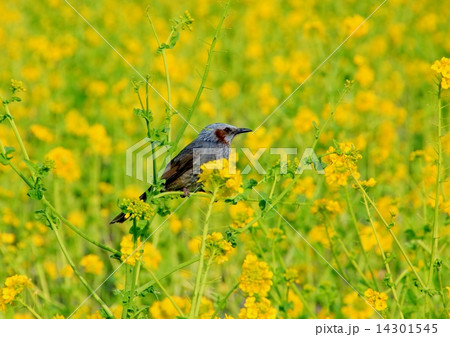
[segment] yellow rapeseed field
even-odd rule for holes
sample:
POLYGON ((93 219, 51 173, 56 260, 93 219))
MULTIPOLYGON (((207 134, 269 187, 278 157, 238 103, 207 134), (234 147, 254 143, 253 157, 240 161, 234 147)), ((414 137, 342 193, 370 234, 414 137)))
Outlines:
POLYGON ((449 318, 450 286, 450 160, 450 6, 444 1, 372 0, 368 1, 228 0, 144 1, 19 0, 0 3, 0 318, 449 318), (164 192, 157 172, 209 123, 226 123, 255 130, 234 139, 237 159, 202 166, 199 178, 205 189, 185 197, 182 192, 164 192), (127 172, 127 150, 146 137, 168 147, 168 152, 141 167, 156 169, 150 180, 154 187, 146 202, 136 198, 149 187, 145 175, 127 172), (110 220, 122 210, 130 221, 109 225, 110 220), (284 164, 279 148, 297 149, 284 164), (258 159, 263 171, 258 171, 249 153, 258 159), (237 166, 235 172, 228 172, 230 163, 237 166), (313 150, 301 157, 306 148, 313 150))

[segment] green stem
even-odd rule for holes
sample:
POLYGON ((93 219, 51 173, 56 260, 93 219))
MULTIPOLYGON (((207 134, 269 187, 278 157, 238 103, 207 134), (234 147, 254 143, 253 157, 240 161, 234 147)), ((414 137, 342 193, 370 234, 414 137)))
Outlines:
MULTIPOLYGON (((135 265, 131 266, 127 263, 126 274, 126 284, 125 286, 126 302, 123 308, 122 315, 122 319, 128 318, 129 310, 133 303, 136 287, 136 278, 138 270, 140 267, 139 261, 135 261, 135 265)), ((138 235, 136 234, 137 226, 137 222, 136 218, 133 218, 132 228, 131 233, 132 231, 133 249, 133 253, 137 251, 138 245, 138 235)))
POLYGON ((210 256, 206 264, 206 267, 204 273, 203 271, 203 276, 201 281, 199 293, 197 297, 196 309, 195 310, 194 317, 197 317, 199 313, 201 305, 201 300, 206 287, 207 278, 210 267, 214 256, 212 256, 214 255, 210 256))
POLYGON ((108 318, 115 318, 111 310, 105 303, 96 293, 81 274, 75 265, 67 250, 59 233, 59 230, 55 224, 51 223, 51 228, 54 232, 58 243, 67 261, 72 268, 74 272, 81 282, 92 296, 100 305, 108 316, 108 318))
POLYGON ((392 231, 391 226, 387 222, 377 207, 375 203, 370 197, 361 185, 357 178, 354 176, 353 172, 350 171, 353 178, 358 186, 360 191, 374 209, 393 238, 396 244, 399 248, 411 270, 415 275, 423 290, 426 290, 426 287, 420 276, 415 269, 412 263, 398 239, 394 232, 392 231))
POLYGON ((24 157, 26 160, 30 160, 29 156, 26 149, 22 139, 16 125, 14 121, 14 119, 9 110, 8 104, 4 104, 3 102, 3 104, 6 114, 9 118, 7 118, 9 122, 15 136, 23 153, 24 157))
POLYGON ((437 259, 438 250, 439 232, 439 206, 440 186, 442 159, 442 144, 441 140, 442 136, 442 117, 441 100, 440 96, 441 88, 439 84, 438 99, 438 144, 437 152, 438 158, 436 163, 437 169, 436 177, 435 200, 434 215, 434 219, 432 233, 432 239, 431 250, 430 263, 428 277, 426 287, 428 289, 432 283, 432 279, 435 260, 437 259))
POLYGON ((110 252, 119 257, 122 255, 121 252, 113 248, 107 246, 97 241, 92 239, 86 234, 80 230, 61 215, 51 203, 47 200, 45 196, 44 196, 42 200, 42 201, 46 206, 50 208, 54 215, 60 219, 64 224, 77 234, 89 242, 99 247, 100 248, 110 252))
POLYGON ((362 243, 361 236, 359 231, 358 224, 352 204, 350 201, 349 191, 347 186, 345 186, 345 193, 346 201, 352 221, 354 227, 357 235, 359 246, 364 258, 366 264, 368 268, 375 287, 375 290, 379 290, 379 287, 376 279, 372 269, 370 266, 369 260, 365 250, 362 243))
POLYGON ((392 290, 393 296, 400 314, 401 319, 405 319, 403 314, 402 309, 397 292, 397 287, 393 279, 392 273, 384 251, 382 247, 381 242, 379 239, 370 211, 369 206, 365 197, 364 195, 363 198, 365 206, 365 207, 369 222, 370 223, 380 251, 381 257, 382 257, 385 268, 388 275, 389 276, 388 281, 392 290))
POLYGON ((226 294, 222 300, 221 298, 219 302, 218 300, 218 305, 210 319, 214 319, 220 311, 224 309, 226 305, 226 303, 228 299, 234 291, 238 288, 239 284, 239 282, 237 282, 226 294))
POLYGON ((209 222, 210 217, 212 212, 212 208, 215 201, 217 192, 217 187, 211 196, 210 202, 208 208, 205 218, 203 230, 202 242, 201 243, 200 257, 199 264, 197 272, 196 281, 193 293, 193 298, 191 302, 192 304, 190 312, 189 318, 195 318, 197 310, 196 306, 200 290, 204 261, 204 256, 206 248, 206 239, 208 234, 209 222))
POLYGON ((162 291, 164 294, 169 300, 177 311, 180 317, 184 317, 184 315, 182 311, 175 301, 173 299, 165 288, 158 279, 156 275, 154 274, 150 268, 147 268, 147 270, 150 274, 154 280, 154 281, 162 291))
MULTIPOLYGON (((199 261, 200 257, 196 257, 192 259, 191 259, 176 266, 172 268, 165 273, 157 279, 160 281, 165 278, 169 276, 173 273, 186 267, 198 261, 199 261)), ((146 283, 137 289, 136 292, 139 293, 152 286, 156 283, 155 280, 153 280, 146 283)))
POLYGON ((23 305, 34 317, 38 319, 42 319, 42 318, 36 311, 23 301, 20 299, 16 299, 19 303, 23 305))
MULTIPOLYGON (((165 71, 167 91, 167 100, 169 112, 168 115, 168 140, 170 143, 171 137, 171 129, 172 105, 171 84, 168 66, 166 54, 166 50, 162 48, 161 53, 162 57, 165 71)), ((159 38, 149 13, 149 7, 146 13, 152 29, 154 35, 159 48, 161 45, 159 38)), ((167 39, 166 44, 169 44, 170 40, 173 36, 174 30, 171 31, 167 39)))
POLYGON ((181 127, 174 142, 173 150, 175 151, 178 144, 186 128, 189 124, 189 122, 195 110, 196 109, 205 86, 206 80, 208 76, 212 60, 213 53, 218 37, 220 30, 221 32, 222 26, 224 21, 227 16, 229 6, 231 1, 228 0, 226 4, 221 18, 216 29, 215 33, 208 52, 208 56, 207 61, 200 85, 195 98, 186 118, 185 123, 181 127))

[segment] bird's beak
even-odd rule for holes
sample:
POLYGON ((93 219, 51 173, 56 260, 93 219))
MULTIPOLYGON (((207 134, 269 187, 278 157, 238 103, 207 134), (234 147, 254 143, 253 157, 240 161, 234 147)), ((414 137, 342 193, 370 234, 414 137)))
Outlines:
POLYGON ((247 133, 252 131, 251 129, 245 128, 238 128, 235 133, 236 134, 247 133))

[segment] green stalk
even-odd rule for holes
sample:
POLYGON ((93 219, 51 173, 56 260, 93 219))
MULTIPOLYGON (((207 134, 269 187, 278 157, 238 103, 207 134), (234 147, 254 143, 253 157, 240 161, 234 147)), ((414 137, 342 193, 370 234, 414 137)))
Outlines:
POLYGON ((97 241, 92 239, 86 234, 80 230, 61 215, 55 208, 46 198, 45 195, 42 200, 42 201, 52 212, 55 216, 61 220, 63 224, 64 224, 77 234, 92 244, 96 245, 100 248, 110 252, 114 254, 114 255, 121 256, 121 252, 113 248, 107 246, 97 241))
POLYGON ((16 300, 26 308, 34 317, 38 319, 42 319, 42 317, 32 308, 22 300, 18 298, 16 300))
POLYGON ((373 272, 372 268, 370 268, 369 260, 365 250, 364 249, 361 238, 358 226, 358 224, 353 207, 350 201, 350 198, 347 185, 345 187, 345 193, 346 201, 352 221, 354 227, 357 235, 359 246, 363 255, 365 262, 368 267, 370 273, 375 287, 375 290, 379 290, 379 287, 377 281, 373 272))
POLYGON ((217 192, 217 187, 211 196, 210 202, 208 208, 205 218, 203 230, 202 242, 201 243, 200 257, 199 264, 197 272, 196 281, 193 293, 193 298, 191 302, 192 304, 190 312, 189 318, 195 318, 198 311, 196 307, 197 302, 200 291, 202 275, 203 271, 204 260, 204 256, 206 247, 206 241, 208 233, 209 224, 209 220, 212 212, 212 208, 215 201, 217 192))
MULTIPOLYGON (((162 57, 165 71, 167 91, 167 100, 169 112, 168 117, 168 141, 171 142, 171 129, 172 105, 171 84, 166 54, 166 50, 162 48, 161 53, 162 57)), ((161 45, 159 38, 149 13, 149 9, 147 9, 146 13, 156 40, 159 48, 161 45)), ((167 39, 166 44, 169 44, 174 32, 172 29, 167 39)))
POLYGON ((224 298, 219 301, 218 300, 218 305, 210 319, 214 319, 217 315, 219 311, 223 310, 225 306, 228 299, 234 291, 238 288, 239 284, 239 280, 226 294, 224 298))
POLYGON ((186 121, 181 127, 174 142, 173 150, 175 151, 178 144, 185 130, 188 125, 191 118, 195 110, 196 109, 205 86, 206 80, 208 76, 212 60, 213 53, 218 37, 220 31, 221 31, 223 23, 227 15, 229 7, 231 1, 228 0, 226 4, 224 9, 223 14, 216 29, 214 36, 209 49, 208 54, 207 62, 205 68, 204 73, 201 80, 200 86, 198 90, 195 98, 186 118, 186 121))
POLYGON ((370 223, 375 237, 383 260, 383 263, 385 266, 386 271, 389 276, 389 282, 391 285, 392 292, 398 309, 400 314, 401 319, 404 319, 404 316, 402 310, 401 304, 400 304, 397 292, 397 287, 393 279, 392 274, 389 263, 388 262, 377 233, 370 211, 369 206, 365 197, 363 196, 365 207, 369 222, 370 223))
POLYGON ((397 237, 390 227, 391 227, 387 222, 377 207, 375 203, 369 196, 353 173, 350 171, 352 176, 359 188, 363 195, 374 209, 393 238, 396 244, 399 248, 411 270, 415 275, 423 290, 426 290, 426 287, 420 276, 415 269, 412 263, 398 239, 397 237))
MULTIPOLYGON (((126 272, 126 282, 124 291, 126 295, 126 302, 123 307, 122 314, 122 319, 128 318, 128 313, 131 306, 133 304, 136 286, 136 282, 137 274, 140 265, 139 261, 135 261, 135 265, 131 266, 127 263, 125 274, 126 272)), ((133 250, 133 255, 137 249, 138 237, 136 234, 137 223, 136 218, 133 218, 132 230, 133 250)))
POLYGON ((72 268, 74 272, 81 282, 92 296, 100 305, 108 316, 108 318, 115 318, 111 310, 100 297, 99 297, 81 274, 78 269, 75 265, 67 250, 59 233, 59 230, 56 225, 50 222, 51 228, 54 232, 58 243, 67 261, 72 268))
POLYGON ((173 299, 165 288, 158 279, 151 269, 152 268, 147 268, 147 270, 150 274, 154 280, 154 281, 162 291, 164 294, 169 300, 177 311, 180 317, 184 317, 184 315, 182 311, 175 301, 173 299))
POLYGON ((441 140, 442 136, 442 120, 441 95, 441 87, 439 84, 438 95, 438 146, 437 151, 438 157, 436 165, 437 166, 436 181, 435 196, 434 219, 432 233, 432 238, 431 251, 429 271, 427 280, 426 289, 428 289, 432 282, 433 271, 434 267, 434 263, 437 258, 438 251, 439 231, 439 207, 440 185, 441 174, 442 158, 442 144, 441 140))
POLYGON ((206 264, 206 267, 204 272, 203 273, 202 281, 201 281, 199 293, 197 297, 196 310, 194 314, 196 318, 197 317, 199 313, 201 305, 201 300, 203 296, 204 291, 206 286, 208 273, 211 266, 212 261, 214 257, 213 255, 211 256, 210 256, 206 264))
MULTIPOLYGON (((176 266, 172 268, 165 273, 157 279, 160 281, 165 278, 169 276, 173 273, 186 267, 198 261, 199 261, 200 257, 196 257, 192 259, 191 259, 176 266)), ((154 277, 154 280, 148 282, 141 286, 142 287, 137 288, 136 292, 139 293, 152 286, 157 283, 156 282, 154 277)))
POLYGON ((14 119, 9 110, 8 104, 3 104, 6 114, 9 118, 7 118, 9 122, 15 136, 23 153, 24 157, 26 160, 30 160, 29 156, 26 149, 22 139, 16 125, 14 121, 14 119))

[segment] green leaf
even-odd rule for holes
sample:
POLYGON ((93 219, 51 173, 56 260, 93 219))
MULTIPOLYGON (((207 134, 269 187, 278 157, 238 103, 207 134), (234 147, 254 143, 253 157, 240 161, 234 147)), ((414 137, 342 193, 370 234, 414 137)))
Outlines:
POLYGON ((1 153, 0 156, 0 163, 3 165, 9 165, 9 160, 13 158, 13 156, 8 156, 12 153, 16 151, 15 150, 13 147, 5 147, 5 153, 1 153))
POLYGON ((27 195, 31 198, 36 200, 40 200, 43 198, 44 194, 46 191, 46 189, 42 183, 42 180, 38 177, 35 182, 34 186, 27 192, 27 195))
POLYGON ((260 209, 263 210, 265 209, 266 205, 266 201, 264 200, 260 200, 258 204, 260 209))

